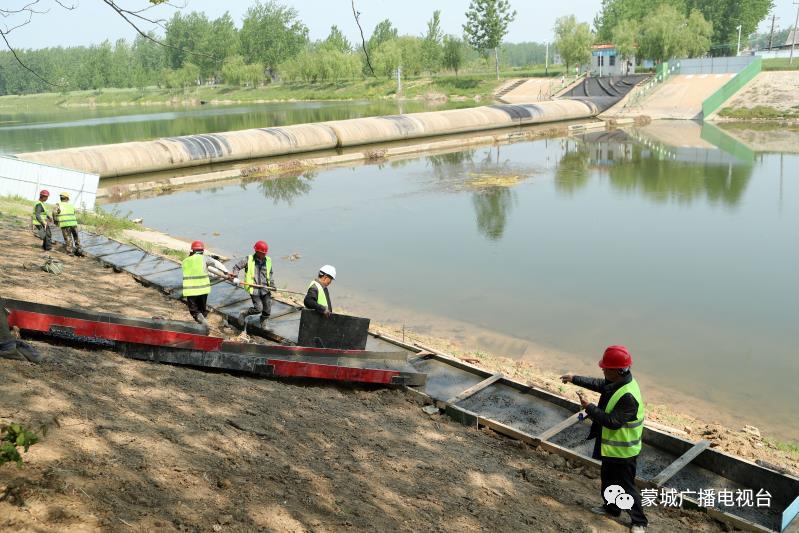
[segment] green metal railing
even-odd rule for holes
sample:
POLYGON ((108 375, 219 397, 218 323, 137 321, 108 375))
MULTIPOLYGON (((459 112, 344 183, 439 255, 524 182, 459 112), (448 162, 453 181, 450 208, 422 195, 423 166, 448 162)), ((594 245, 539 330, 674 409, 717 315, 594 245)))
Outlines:
POLYGON ((678 61, 673 63, 663 62, 656 67, 655 75, 640 87, 627 101, 623 107, 632 107, 638 104, 652 92, 656 88, 666 81, 670 75, 679 73, 680 67, 680 63, 678 61))
POLYGON ((703 117, 707 117, 719 108, 725 102, 756 76, 762 69, 762 57, 756 57, 751 63, 744 68, 717 91, 709 97, 703 101, 702 108, 703 117))

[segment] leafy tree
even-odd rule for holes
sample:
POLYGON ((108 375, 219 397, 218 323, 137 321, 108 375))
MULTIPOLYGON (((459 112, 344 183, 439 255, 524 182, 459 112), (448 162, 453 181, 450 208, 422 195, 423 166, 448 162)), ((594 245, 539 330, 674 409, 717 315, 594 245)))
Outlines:
POLYGON ((658 9, 645 19, 641 29, 639 40, 639 56, 660 62, 676 57, 695 56, 706 52, 710 46, 710 37, 713 29, 696 9, 687 19, 675 8, 669 5, 661 5, 658 9))
POLYGON ((382 44, 398 37, 398 30, 394 27, 389 19, 385 19, 377 24, 368 42, 367 46, 370 51, 375 50, 382 44))
POLYGON ((498 51, 509 25, 516 18, 516 11, 510 9, 510 4, 508 0, 471 0, 470 5, 466 13, 467 22, 463 27, 466 40, 474 49, 485 55, 489 50, 494 50, 496 74, 499 80, 499 56, 498 51))
POLYGON ((613 29, 612 36, 612 41, 621 57, 626 58, 630 58, 635 56, 637 52, 637 45, 640 28, 638 22, 634 20, 626 20, 619 24, 613 29))
POLYGON ((738 25, 742 25, 741 34, 743 39, 755 31, 760 23, 774 7, 774 0, 686 0, 684 13, 690 16, 690 12, 695 9, 701 12, 704 18, 711 23, 713 28, 712 41, 716 46, 714 50, 718 53, 726 54, 735 50, 737 43, 738 25))
POLYGON ((333 25, 327 38, 323 42, 323 46, 333 50, 345 53, 348 53, 352 51, 352 45, 337 26, 333 25))
POLYGON ((444 67, 448 69, 454 70, 456 76, 458 75, 458 71, 464 60, 464 42, 460 39, 454 36, 449 35, 445 35, 443 41, 442 62, 444 67))
POLYGON ((404 73, 408 75, 419 75, 423 69, 422 60, 422 42, 420 38, 409 36, 403 36, 385 42, 374 51, 373 63, 376 73, 389 77, 393 76, 397 67, 402 67, 404 73))
POLYGON ((602 0, 602 6, 600 11, 594 19, 594 24, 596 32, 596 38, 598 42, 612 42, 614 29, 624 21, 634 21, 641 22, 661 5, 666 4, 676 7, 683 12, 685 7, 685 0, 602 0))
POLYGON ((427 31, 423 39, 422 46, 422 61, 424 69, 430 72, 434 72, 440 70, 442 59, 442 45, 443 33, 440 27, 440 20, 441 10, 436 10, 427 24, 427 31))
POLYGON ((296 9, 279 4, 273 0, 263 3, 257 0, 256 3, 247 10, 240 33, 242 51, 246 61, 250 63, 261 62, 271 71, 275 70, 278 65, 300 52, 307 43, 308 39, 308 29, 300 19, 296 9))
POLYGON ((590 61, 591 55, 591 47, 593 40, 593 36, 587 23, 577 23, 576 19, 574 15, 568 15, 557 19, 555 27, 555 45, 559 52, 568 72, 571 65, 578 65, 590 61))
MULTIPOLYGON (((545 64, 546 48, 546 43, 528 42, 522 42, 520 43, 505 43, 501 48, 500 52, 510 66, 518 67, 541 64, 545 64)), ((552 61, 553 50, 550 49, 550 64, 552 61)))

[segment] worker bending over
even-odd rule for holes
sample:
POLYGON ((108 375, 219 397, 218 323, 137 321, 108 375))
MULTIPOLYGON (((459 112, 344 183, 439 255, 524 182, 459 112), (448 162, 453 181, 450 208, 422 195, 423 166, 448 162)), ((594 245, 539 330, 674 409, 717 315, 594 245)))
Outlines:
POLYGON ((64 240, 66 252, 70 255, 84 256, 80 244, 78 232, 78 225, 75 207, 70 202, 69 194, 63 191, 60 195, 60 201, 54 208, 52 214, 54 222, 60 227, 64 240))
POLYGON ((250 295, 253 306, 241 312, 240 317, 245 324, 248 316, 255 315, 260 315, 260 327, 264 329, 271 312, 271 289, 275 289, 271 258, 267 255, 269 247, 265 241, 259 240, 253 245, 254 253, 239 261, 234 267, 232 272, 236 275, 244 269, 245 277, 243 282, 239 281, 250 295))
POLYGON ((324 265, 319 270, 317 278, 310 283, 304 301, 304 306, 309 309, 313 309, 327 317, 332 314, 332 302, 329 294, 328 287, 335 278, 336 274, 336 268, 330 265, 324 265))
POLYGON ((182 261, 183 279, 183 296, 186 300, 191 316, 200 324, 207 326, 206 316, 208 316, 207 303, 208 294, 210 294, 211 287, 209 274, 218 277, 234 278, 224 265, 209 255, 204 255, 204 243, 200 241, 194 241, 191 245, 190 255, 182 261))
POLYGON ((43 189, 40 193, 38 202, 34 206, 32 214, 32 224, 34 233, 38 238, 42 239, 42 248, 46 251, 52 250, 52 240, 51 231, 49 225, 52 219, 48 214, 46 206, 46 202, 49 197, 49 191, 43 189))
POLYGON ((600 393, 598 405, 590 403, 578 392, 582 406, 593 423, 587 439, 596 438, 592 457, 601 460, 601 485, 604 505, 591 510, 597 514, 618 517, 623 509, 627 510, 631 519, 631 533, 643 533, 648 523, 642 507, 640 495, 635 484, 637 458, 642 448, 642 437, 644 426, 644 404, 638 383, 632 376, 630 370, 632 359, 625 346, 610 346, 605 351, 598 365, 603 369, 604 379, 576 376, 568 373, 560 377, 563 383, 570 383, 600 393))

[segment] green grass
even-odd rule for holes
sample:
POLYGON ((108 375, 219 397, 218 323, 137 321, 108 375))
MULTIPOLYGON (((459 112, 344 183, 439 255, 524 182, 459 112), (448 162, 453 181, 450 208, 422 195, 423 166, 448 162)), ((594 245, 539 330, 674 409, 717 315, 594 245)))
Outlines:
POLYGON ((723 108, 718 115, 722 117, 746 120, 751 119, 790 119, 799 118, 799 110, 779 110, 770 106, 756 106, 751 108, 723 108))
MULTIPOLYGON (((141 226, 133 222, 129 218, 130 213, 123 215, 116 210, 108 212, 97 205, 94 211, 78 212, 77 216, 79 224, 90 230, 112 237, 119 235, 124 229, 141 229, 141 226)), ((15 218, 30 219, 35 202, 18 196, 0 196, 0 215, 4 218, 15 218)))
POLYGON ((792 70, 799 70, 799 47, 795 52, 795 56, 792 64, 789 64, 789 58, 776 58, 764 59, 762 69, 765 71, 792 70))
POLYGON ((767 437, 763 439, 764 441, 778 450, 786 453, 793 458, 799 460, 799 444, 792 442, 786 441, 782 441, 767 437))

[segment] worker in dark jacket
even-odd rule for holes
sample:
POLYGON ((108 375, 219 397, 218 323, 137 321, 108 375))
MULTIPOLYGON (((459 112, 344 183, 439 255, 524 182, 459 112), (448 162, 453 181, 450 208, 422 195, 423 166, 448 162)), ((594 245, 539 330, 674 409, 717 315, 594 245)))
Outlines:
POLYGON ((641 452, 644 417, 644 402, 637 382, 632 376, 630 370, 632 359, 625 346, 610 346, 605 351, 599 365, 604 374, 604 379, 576 376, 568 373, 560 377, 563 383, 570 383, 600 393, 598 405, 590 403, 578 392, 582 406, 593 423, 587 439, 595 439, 593 458, 601 460, 601 482, 602 494, 605 504, 591 510, 597 514, 618 517, 622 510, 627 510, 631 519, 631 533, 643 533, 648 523, 642 507, 640 495, 635 485, 637 455, 641 452))
POLYGON ((304 306, 309 309, 315 310, 328 318, 332 313, 332 301, 329 294, 328 287, 335 278, 336 274, 336 268, 330 265, 324 265, 319 270, 317 278, 310 283, 304 301, 304 306))
POLYGON ((32 222, 34 234, 42 240, 42 246, 45 251, 51 250, 52 246, 52 239, 50 225, 52 218, 47 212, 46 203, 49 197, 49 190, 41 190, 38 202, 34 206, 32 214, 32 222))
POLYGON ((242 269, 245 273, 245 278, 243 282, 239 281, 250 295, 253 305, 240 313, 240 319, 246 324, 247 317, 253 315, 260 315, 260 327, 265 329, 267 320, 271 314, 271 289, 275 289, 275 284, 271 258, 267 255, 269 248, 265 241, 259 240, 253 246, 254 253, 239 261, 232 270, 233 274, 238 274, 242 269))

